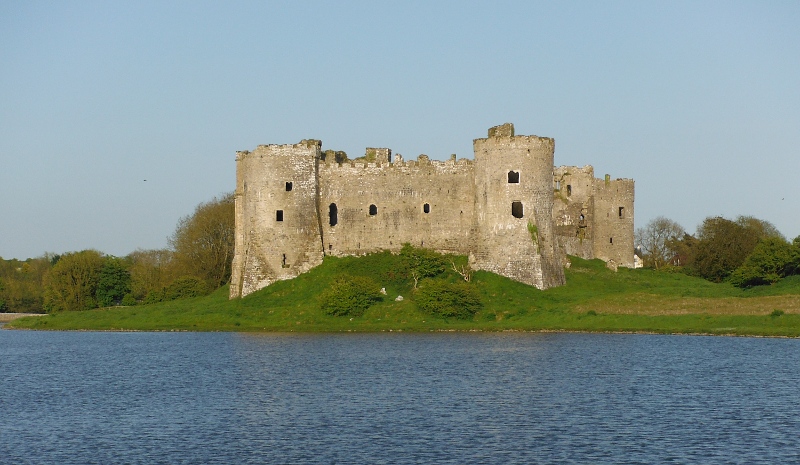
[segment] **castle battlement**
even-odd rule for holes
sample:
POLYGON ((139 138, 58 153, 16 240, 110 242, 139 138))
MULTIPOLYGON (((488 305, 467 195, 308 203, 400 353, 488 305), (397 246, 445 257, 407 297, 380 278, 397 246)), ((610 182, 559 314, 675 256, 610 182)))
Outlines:
POLYGON ((553 168, 554 142, 552 138, 515 135, 512 123, 488 129, 489 137, 474 140, 475 159, 455 157, 440 162, 422 154, 410 161, 386 148, 366 148, 365 157, 349 161, 343 151, 321 150, 321 142, 310 138, 297 144, 261 145, 251 152, 237 151, 236 244, 230 297, 243 296, 279 280, 289 279, 320 264, 324 255, 340 256, 359 255, 383 250, 398 251, 406 243, 447 253, 468 254, 472 268, 491 271, 543 289, 564 284, 565 252, 588 258, 599 257, 623 266, 633 262, 633 181, 595 179, 592 166, 553 168))

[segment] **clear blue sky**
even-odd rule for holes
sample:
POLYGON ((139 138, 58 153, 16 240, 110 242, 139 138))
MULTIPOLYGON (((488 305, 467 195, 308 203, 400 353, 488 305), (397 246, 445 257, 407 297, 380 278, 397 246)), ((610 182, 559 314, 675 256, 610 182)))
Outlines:
POLYGON ((19 258, 91 248, 121 256, 139 248, 163 248, 180 217, 191 213, 196 205, 235 188, 235 152, 268 143, 295 143, 304 138, 322 139, 323 146, 359 156, 367 146, 389 147, 409 159, 423 153, 442 160, 452 154, 472 158, 472 139, 485 136, 488 127, 512 121, 518 133, 554 137, 557 165, 594 165, 596 174, 636 179, 636 227, 661 214, 679 222, 692 233, 706 216, 752 215, 772 222, 790 239, 800 234, 800 2, 740 2, 532 2, 388 2, 14 1, 0 2, 0 257, 19 258))

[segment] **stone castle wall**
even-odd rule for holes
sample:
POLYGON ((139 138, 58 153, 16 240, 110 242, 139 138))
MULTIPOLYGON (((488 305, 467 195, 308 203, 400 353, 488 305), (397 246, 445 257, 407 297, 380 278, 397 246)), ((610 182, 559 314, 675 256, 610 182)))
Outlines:
POLYGON ((618 266, 634 267, 634 256, 632 252, 634 245, 634 181, 630 179, 619 179, 611 180, 609 174, 603 179, 595 178, 593 167, 589 166, 580 167, 564 166, 553 169, 554 210, 553 217, 560 247, 566 254, 588 259, 599 258, 618 266))
POLYGON ((489 137, 474 140, 475 160, 459 159, 432 162, 425 154, 409 162, 385 148, 368 148, 364 158, 346 162, 342 152, 321 151, 321 141, 309 140, 296 144, 259 146, 253 152, 237 152, 236 243, 230 297, 244 296, 279 280, 292 278, 320 264, 324 255, 340 256, 365 254, 382 250, 397 251, 406 243, 447 253, 468 254, 472 268, 491 271, 543 289, 564 284, 564 252, 587 258, 600 257, 626 267, 625 254, 633 256, 633 184, 632 180, 596 181, 591 166, 553 168, 554 139, 532 136, 516 136, 511 123, 489 129, 489 137), (598 244, 596 239, 613 236, 612 244, 598 244), (610 223, 609 212, 620 212, 624 215, 610 223))

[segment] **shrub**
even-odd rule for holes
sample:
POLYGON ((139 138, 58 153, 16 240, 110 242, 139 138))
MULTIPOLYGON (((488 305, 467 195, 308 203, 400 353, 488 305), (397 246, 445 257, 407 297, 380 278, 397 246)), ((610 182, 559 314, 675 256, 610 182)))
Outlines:
POLYGON ((174 300, 182 298, 195 297, 201 296, 207 294, 209 291, 208 287, 205 281, 197 277, 191 276, 185 276, 177 279, 166 288, 164 295, 164 300, 174 300))
POLYGON ((469 319, 483 307, 476 290, 470 285, 466 283, 453 283, 440 279, 429 279, 424 281, 414 294, 414 300, 421 311, 445 318, 469 319))
POLYGON ((121 305, 126 306, 133 306, 137 304, 136 300, 131 293, 127 293, 122 299, 121 301, 121 305))
POLYGON ((380 286, 373 278, 358 276, 343 276, 335 279, 329 288, 324 291, 320 297, 322 310, 328 315, 339 316, 361 316, 372 305, 382 300, 382 296, 380 292, 380 286))
POLYGON ((434 277, 443 273, 447 268, 447 262, 442 255, 432 250, 420 248, 415 248, 407 243, 403 245, 400 254, 403 265, 408 274, 414 281, 415 288, 420 279, 434 277))
POLYGON ((779 309, 776 309, 772 311, 770 315, 772 317, 778 317, 783 315, 784 313, 784 311, 779 309))

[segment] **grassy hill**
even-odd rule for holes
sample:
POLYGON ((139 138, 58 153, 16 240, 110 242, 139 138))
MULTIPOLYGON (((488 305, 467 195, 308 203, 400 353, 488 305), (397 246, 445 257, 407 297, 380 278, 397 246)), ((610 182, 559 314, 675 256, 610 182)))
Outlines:
MULTIPOLYGON (((223 287, 208 296, 144 306, 117 307, 20 319, 8 324, 8 328, 89 330, 272 331, 329 332, 352 331, 520 330, 734 334, 739 335, 800 336, 800 276, 788 278, 775 285, 742 290, 727 284, 717 284, 682 274, 620 268, 617 273, 606 269, 602 261, 571 258, 571 267, 566 270, 567 286, 542 291, 488 272, 475 272, 470 284, 480 297, 484 307, 469 320, 445 319, 421 312, 414 301, 413 281, 404 273, 401 258, 387 252, 356 258, 326 257, 322 265, 292 280, 279 282, 241 299, 228 300, 228 287, 223 287), (340 276, 370 276, 387 290, 386 296, 359 317, 329 316, 322 311, 320 296, 340 276), (394 299, 399 295, 405 297, 401 302, 394 299)), ((455 282, 463 280, 454 270, 448 270, 438 278, 455 282)), ((447 257, 457 264, 466 262, 465 257, 447 257)))

